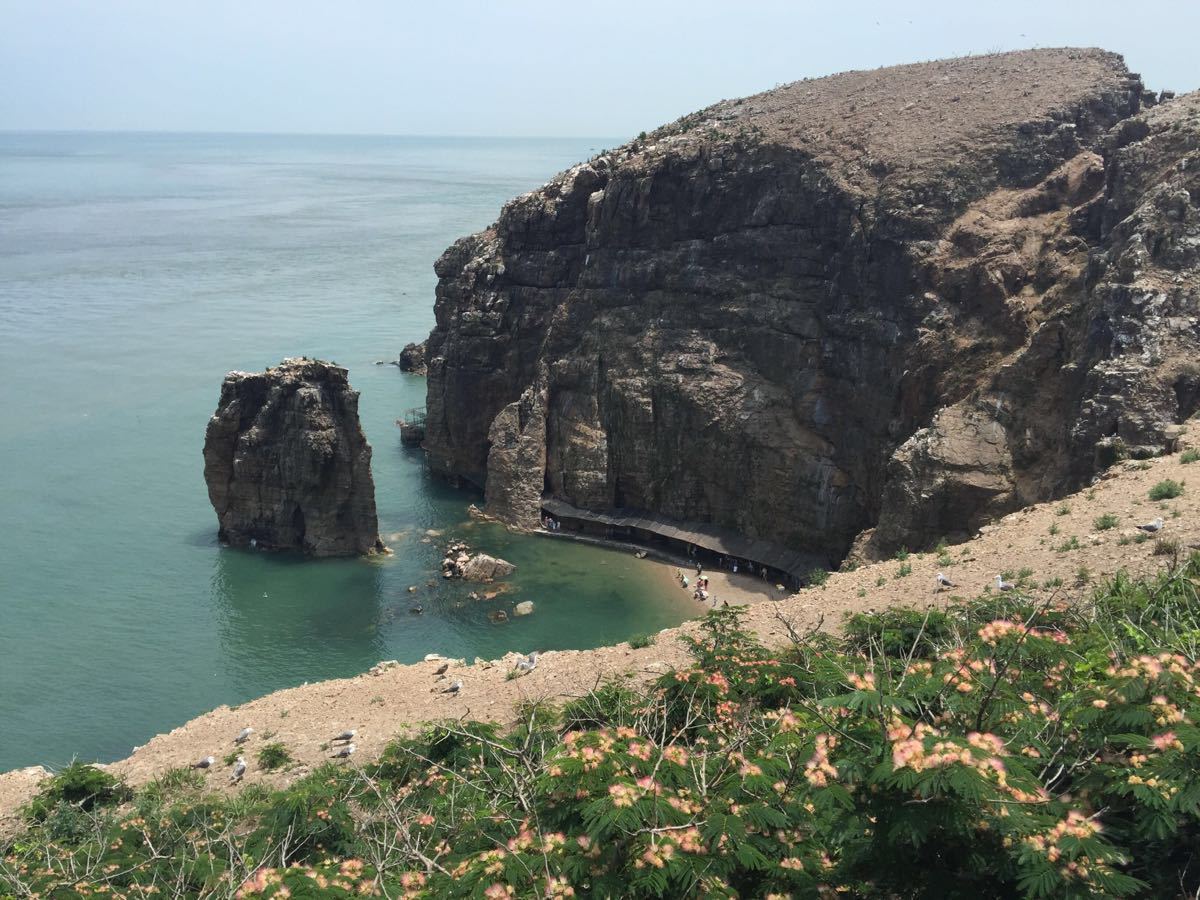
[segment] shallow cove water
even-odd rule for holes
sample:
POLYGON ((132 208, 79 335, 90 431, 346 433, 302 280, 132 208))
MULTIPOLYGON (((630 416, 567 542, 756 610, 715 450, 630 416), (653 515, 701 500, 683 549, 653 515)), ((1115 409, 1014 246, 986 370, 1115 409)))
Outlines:
POLYGON ((240 702, 282 687, 361 672, 380 659, 418 660, 428 652, 492 658, 505 651, 599 646, 677 623, 693 612, 684 596, 666 595, 646 564, 624 553, 508 532, 469 521, 465 509, 476 497, 429 479, 418 452, 401 449, 393 419, 424 402, 424 380, 373 362, 395 358, 404 342, 424 338, 432 324, 433 260, 452 240, 490 224, 503 202, 605 145, 593 140, 497 140, 347 137, 0 133, 0 661, 0 769, 79 758, 108 760, 218 704, 240 702), (374 457, 380 527, 395 555, 384 559, 319 561, 220 548, 202 476, 202 437, 226 370, 264 368, 291 354, 321 357, 348 367, 374 457), (441 545, 459 536, 519 565, 509 592, 490 602, 468 601, 469 586, 438 578, 441 545), (534 615, 493 626, 486 613, 528 599, 537 604, 534 615))

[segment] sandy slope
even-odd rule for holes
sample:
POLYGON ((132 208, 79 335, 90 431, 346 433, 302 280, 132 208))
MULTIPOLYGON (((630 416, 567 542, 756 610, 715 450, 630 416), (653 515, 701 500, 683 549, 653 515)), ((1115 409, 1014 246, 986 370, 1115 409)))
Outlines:
MULTIPOLYGON (((687 659, 678 637, 697 626, 690 624, 660 633, 654 645, 633 651, 626 644, 586 651, 560 651, 543 654, 535 671, 511 680, 512 658, 476 665, 453 664, 445 680, 434 679, 438 661, 390 668, 379 674, 317 683, 277 692, 235 708, 222 706, 154 739, 109 768, 135 785, 210 753, 221 759, 233 748, 232 738, 245 725, 257 730, 245 748, 250 767, 244 783, 287 784, 327 758, 327 739, 344 728, 358 729, 356 763, 374 758, 394 735, 428 720, 465 716, 507 722, 520 701, 569 698, 583 694, 609 676, 643 681, 687 659), (269 740, 284 743, 298 763, 286 772, 271 774, 258 770, 255 753, 269 740), (440 690, 455 678, 464 682, 460 696, 448 696, 440 690)), ((809 589, 776 602, 753 602, 747 610, 748 623, 769 642, 785 642, 788 632, 777 617, 783 615, 799 629, 822 622, 826 628, 836 627, 846 613, 896 604, 922 605, 979 594, 998 572, 1033 571, 1027 578, 1031 594, 1083 595, 1098 577, 1123 568, 1140 574, 1168 564, 1171 557, 1154 554, 1156 541, 1118 543, 1139 533, 1133 526, 1161 515, 1167 522, 1162 535, 1185 551, 1200 540, 1200 463, 1184 465, 1177 454, 1147 463, 1123 463, 1111 470, 1094 488, 1060 501, 1029 507, 985 528, 973 541, 949 548, 950 566, 929 552, 832 575, 824 588, 809 589), (1150 487, 1163 478, 1187 481, 1192 481, 1179 499, 1155 504, 1146 497, 1150 487), (940 569, 958 584, 954 591, 934 593, 934 576, 940 569), (1093 521, 1105 513, 1118 517, 1118 527, 1097 531, 1093 521), (1059 549, 1073 537, 1080 549, 1059 549), (911 575, 901 575, 902 566, 911 566, 911 575), (1062 578, 1061 587, 1046 584, 1062 578)), ((15 810, 33 794, 41 771, 34 769, 0 774, 0 831, 13 827, 15 810)), ((713 572, 714 593, 750 600, 764 596, 754 579, 713 572)), ((215 788, 229 790, 226 767, 220 761, 208 778, 215 788)), ((663 567, 663 579, 674 579, 675 566, 663 567)))

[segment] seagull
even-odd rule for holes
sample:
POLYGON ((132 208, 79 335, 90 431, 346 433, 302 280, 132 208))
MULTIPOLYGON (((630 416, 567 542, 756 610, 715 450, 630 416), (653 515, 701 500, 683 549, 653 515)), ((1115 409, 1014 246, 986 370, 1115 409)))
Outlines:
POLYGON ((197 769, 208 769, 216 762, 215 757, 210 755, 203 758, 192 764, 191 767, 197 769))
POLYGON ((1014 590, 1016 585, 1011 582, 1004 580, 1001 575, 996 575, 996 586, 999 591, 1006 592, 1014 590))
POLYGON ((247 767, 244 757, 239 755, 237 759, 230 777, 230 783, 238 783, 243 777, 247 767))
POLYGON ((445 674, 448 670, 450 666, 450 662, 445 662, 438 669, 437 668, 433 674, 437 676, 441 676, 445 674))
POLYGON ((245 727, 234 739, 234 743, 239 744, 244 744, 255 730, 251 727, 245 727))
POLYGON ((936 573, 936 582, 939 590, 946 588, 951 588, 955 587, 955 584, 941 572, 936 573))
POLYGON ((419 604, 411 607, 409 611, 411 614, 418 615, 423 613, 423 606, 419 604))
POLYGON ((445 693, 457 695, 461 690, 463 686, 462 680, 456 680, 441 692, 445 693))
POLYGON ((352 740, 357 733, 355 729, 349 729, 342 732, 332 738, 332 742, 348 742, 352 740))
POLYGON ((1143 532, 1151 533, 1155 533, 1161 530, 1164 525, 1164 521, 1160 516, 1151 521, 1146 523, 1137 525, 1136 527, 1143 532))
POLYGON ((520 671, 529 672, 535 670, 537 663, 538 651, 533 651, 527 656, 520 659, 516 662, 516 669, 520 671))
POLYGON ((343 759, 348 758, 356 751, 356 745, 352 742, 338 749, 330 757, 343 759))

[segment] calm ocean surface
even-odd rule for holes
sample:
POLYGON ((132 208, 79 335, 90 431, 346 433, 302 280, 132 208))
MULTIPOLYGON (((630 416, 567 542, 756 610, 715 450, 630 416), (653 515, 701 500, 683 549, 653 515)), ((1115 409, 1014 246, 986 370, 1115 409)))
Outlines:
POLYGON ((649 573, 628 555, 470 525, 464 510, 476 498, 428 479, 419 454, 401 450, 393 421, 405 408, 424 404, 424 381, 373 361, 394 358, 405 341, 423 339, 432 325, 433 261, 454 239, 490 224, 504 201, 612 142, 356 137, 0 133, 0 767, 122 757, 143 741, 221 703, 236 703, 285 686, 361 672, 380 659, 418 660, 427 653, 493 657, 506 650, 594 647, 678 623, 689 610, 680 599, 656 596, 649 573), (293 354, 321 357, 348 366, 374 456, 380 528, 396 555, 383 561, 309 561, 219 548, 202 475, 202 438, 227 370, 263 368, 293 354), (424 584, 438 573, 439 546, 419 541, 431 527, 462 537, 519 565, 514 591, 499 606, 532 599, 536 614, 495 627, 485 617, 498 603, 462 603, 469 586, 424 584), (408 585, 420 585, 424 616, 410 616, 408 585))

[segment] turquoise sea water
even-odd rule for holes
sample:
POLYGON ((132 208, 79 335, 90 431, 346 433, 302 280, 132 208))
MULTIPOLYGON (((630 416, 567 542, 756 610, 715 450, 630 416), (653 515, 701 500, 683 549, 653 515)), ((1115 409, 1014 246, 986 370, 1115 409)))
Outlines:
POLYGON ((477 498, 429 479, 418 453, 401 449, 393 419, 424 400, 424 381, 373 361, 394 358, 405 341, 422 339, 432 325, 433 261, 450 242, 493 221, 502 203, 610 142, 346 137, 0 133, 0 769, 79 758, 107 760, 219 703, 236 703, 285 686, 361 672, 380 659, 417 660, 428 652, 491 657, 504 651, 596 646, 677 623, 690 611, 678 598, 656 596, 647 567, 625 554, 468 525, 464 509, 477 498), (202 476, 202 437, 226 370, 262 368, 290 355, 311 355, 348 365, 373 453, 381 531, 396 554, 384 561, 314 561, 220 548, 202 476), (470 586, 425 583, 438 574, 439 544, 421 542, 425 529, 443 529, 518 564, 513 593, 489 604, 462 601, 470 586), (485 614, 532 599, 536 614, 496 627, 485 614), (425 614, 408 613, 415 595, 425 614))

